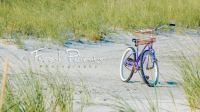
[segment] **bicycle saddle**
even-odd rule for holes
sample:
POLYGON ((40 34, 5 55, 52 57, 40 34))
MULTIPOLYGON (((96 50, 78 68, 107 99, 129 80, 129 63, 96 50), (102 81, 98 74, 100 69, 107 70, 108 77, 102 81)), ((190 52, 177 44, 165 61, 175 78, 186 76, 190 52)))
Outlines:
POLYGON ((141 39, 137 39, 133 38, 132 41, 132 42, 137 43, 135 42, 141 39))

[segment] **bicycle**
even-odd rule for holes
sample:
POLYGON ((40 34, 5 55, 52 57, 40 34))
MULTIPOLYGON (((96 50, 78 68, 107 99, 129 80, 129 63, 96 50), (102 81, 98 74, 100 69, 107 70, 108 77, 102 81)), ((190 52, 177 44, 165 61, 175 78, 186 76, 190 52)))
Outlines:
POLYGON ((143 82, 147 84, 148 86, 153 87, 157 84, 159 75, 159 70, 157 60, 155 56, 155 51, 153 48, 153 43, 156 42, 156 38, 154 36, 156 33, 156 31, 166 26, 167 25, 171 26, 175 26, 175 24, 166 24, 158 28, 149 29, 136 31, 135 34, 137 34, 136 37, 141 37, 145 34, 148 39, 140 39, 134 38, 133 37, 132 42, 134 42, 136 47, 137 47, 137 51, 132 47, 128 47, 123 54, 121 59, 120 68, 120 76, 122 80, 122 81, 127 82, 132 78, 134 72, 135 73, 140 71, 142 73, 140 75, 143 80, 143 82), (145 45, 139 56, 138 57, 139 45, 145 45), (128 73, 124 73, 127 69, 128 73), (124 76, 127 75, 127 77, 124 76))

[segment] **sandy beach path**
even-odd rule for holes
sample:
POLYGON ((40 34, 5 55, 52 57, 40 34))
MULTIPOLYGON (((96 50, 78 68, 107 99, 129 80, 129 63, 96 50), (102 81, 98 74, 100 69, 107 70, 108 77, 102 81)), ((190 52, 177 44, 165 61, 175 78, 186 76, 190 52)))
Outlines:
MULTIPOLYGON (((132 78, 128 83, 122 82, 119 75, 119 66, 122 55, 126 48, 131 46, 135 48, 134 44, 131 41, 132 36, 120 32, 117 38, 118 40, 117 44, 115 40, 109 40, 102 42, 92 43, 83 43, 71 41, 63 47, 56 45, 52 45, 52 49, 44 48, 37 52, 42 55, 45 59, 39 61, 33 57, 35 56, 33 52, 37 49, 33 49, 34 43, 34 39, 23 40, 27 50, 25 51, 22 49, 18 49, 16 45, 0 44, 0 56, 3 58, 8 55, 11 61, 16 62, 16 68, 19 67, 18 61, 15 60, 17 56, 23 63, 28 65, 28 59, 32 60, 30 65, 36 68, 40 68, 45 69, 46 65, 50 70, 54 72, 58 69, 62 72, 63 79, 69 77, 76 85, 77 83, 77 88, 81 86, 80 79, 82 79, 86 84, 90 92, 92 104, 85 107, 83 111, 105 111, 116 111, 109 107, 101 105, 93 105, 98 103, 107 104, 115 104, 115 99, 109 94, 113 94, 121 96, 131 105, 135 105, 134 101, 139 105, 138 107, 141 111, 145 111, 144 105, 140 104, 140 101, 144 103, 148 107, 149 107, 147 98, 150 98, 152 101, 159 102, 159 106, 164 110, 175 111, 175 107, 172 103, 172 98, 170 92, 172 93, 174 100, 177 104, 176 111, 187 110, 185 98, 176 85, 178 84, 173 78, 176 72, 171 61, 176 58, 174 54, 178 54, 177 52, 181 49, 177 42, 180 42, 180 44, 187 45, 192 43, 191 39, 197 40, 200 34, 196 34, 194 30, 191 30, 189 36, 172 33, 162 33, 157 36, 157 42, 153 44, 156 52, 156 56, 158 60, 160 74, 158 83, 156 87, 156 94, 155 92, 155 88, 151 88, 144 84, 139 74, 135 73, 132 78), (79 54, 79 57, 74 58, 70 61, 69 56, 71 52, 71 56, 75 56, 79 54), (55 58, 51 61, 48 61, 47 57, 55 58), (65 50, 71 50, 70 53, 65 50), (126 44, 122 43, 126 40, 126 44), (43 60, 46 59, 46 62, 43 60)), ((77 109, 80 104, 80 92, 77 90, 75 94, 74 101, 74 108, 77 109)), ((5 64, 2 60, 0 64, 5 64)), ((141 45, 140 51, 142 47, 141 45)))

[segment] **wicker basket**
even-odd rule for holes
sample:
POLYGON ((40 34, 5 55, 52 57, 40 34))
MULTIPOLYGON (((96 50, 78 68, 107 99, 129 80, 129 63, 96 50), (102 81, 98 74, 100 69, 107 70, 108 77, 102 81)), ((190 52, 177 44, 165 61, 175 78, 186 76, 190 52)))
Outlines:
POLYGON ((155 33, 155 29, 148 29, 144 30, 140 30, 135 32, 135 38, 138 39, 136 42, 137 45, 142 45, 151 43, 156 42, 155 33))

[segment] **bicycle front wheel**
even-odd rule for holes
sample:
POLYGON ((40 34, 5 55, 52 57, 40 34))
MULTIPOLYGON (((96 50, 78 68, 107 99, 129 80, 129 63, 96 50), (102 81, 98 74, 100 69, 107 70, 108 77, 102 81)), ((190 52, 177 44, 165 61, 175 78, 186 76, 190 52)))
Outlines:
POLYGON ((130 65, 134 65, 134 61, 136 60, 136 54, 132 52, 135 52, 135 49, 132 47, 128 47, 130 48, 127 48, 123 55, 121 59, 120 68, 120 76, 122 80, 122 81, 127 82, 131 79, 134 72, 134 68, 132 67, 135 67, 130 65))
POLYGON ((151 51, 147 50, 141 55, 140 62, 141 62, 140 65, 140 69, 142 76, 143 80, 148 86, 153 87, 157 84, 159 75, 159 71, 157 61, 155 57, 151 51))

